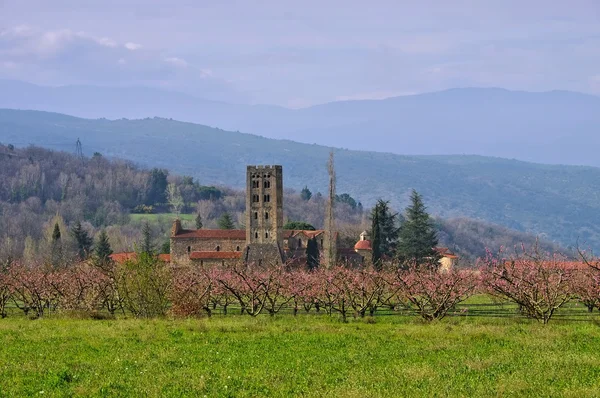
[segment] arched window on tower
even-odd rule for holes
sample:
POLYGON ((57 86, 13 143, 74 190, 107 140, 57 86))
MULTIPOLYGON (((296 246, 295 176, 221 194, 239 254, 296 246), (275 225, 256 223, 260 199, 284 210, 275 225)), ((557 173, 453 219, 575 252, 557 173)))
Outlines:
POLYGON ((269 218, 269 213, 267 212, 265 212, 265 220, 268 220, 269 218))
POLYGON ((266 189, 270 188, 271 184, 272 183, 268 180, 265 180, 264 183, 264 188, 266 189))
POLYGON ((270 202, 270 195, 266 194, 268 195, 264 195, 263 201, 266 203, 270 202))
POLYGON ((257 240, 259 236, 258 232, 255 232, 255 237, 257 240))
POLYGON ((259 201, 259 195, 256 195, 256 194, 252 196, 252 200, 254 203, 258 203, 259 201))
POLYGON ((258 212, 254 212, 254 219, 257 220, 258 218, 258 212))

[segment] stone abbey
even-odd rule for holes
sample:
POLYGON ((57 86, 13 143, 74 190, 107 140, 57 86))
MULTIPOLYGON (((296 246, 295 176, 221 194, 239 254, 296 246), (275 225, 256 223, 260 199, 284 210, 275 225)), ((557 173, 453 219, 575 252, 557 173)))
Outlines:
MULTIPOLYGON (((223 264, 234 261, 258 264, 306 263, 306 248, 310 239, 315 239, 322 257, 329 256, 324 251, 325 230, 283 230, 283 168, 279 164, 270 166, 247 166, 246 175, 246 199, 245 230, 193 230, 183 229, 178 219, 173 224, 170 241, 170 259, 173 264, 186 265, 223 264)), ((364 260, 364 256, 352 249, 337 249, 336 258, 359 263, 364 260)))

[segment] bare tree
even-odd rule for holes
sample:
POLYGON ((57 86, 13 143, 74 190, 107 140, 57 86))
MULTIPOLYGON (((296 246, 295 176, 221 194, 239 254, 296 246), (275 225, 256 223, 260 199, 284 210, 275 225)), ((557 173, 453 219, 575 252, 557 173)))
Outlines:
POLYGON ((328 165, 329 183, 328 200, 326 209, 325 226, 325 242, 324 246, 325 264, 328 268, 336 264, 337 250, 336 239, 334 206, 336 198, 336 179, 334 163, 334 154, 331 150, 329 157, 328 165))

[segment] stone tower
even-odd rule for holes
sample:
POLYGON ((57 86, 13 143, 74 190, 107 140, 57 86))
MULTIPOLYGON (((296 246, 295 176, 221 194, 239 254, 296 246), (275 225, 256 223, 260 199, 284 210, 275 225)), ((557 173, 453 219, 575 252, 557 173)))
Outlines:
POLYGON ((282 166, 277 165, 273 166, 247 166, 246 213, 246 240, 247 244, 246 261, 252 263, 276 263, 281 264, 283 260, 283 183, 282 166))

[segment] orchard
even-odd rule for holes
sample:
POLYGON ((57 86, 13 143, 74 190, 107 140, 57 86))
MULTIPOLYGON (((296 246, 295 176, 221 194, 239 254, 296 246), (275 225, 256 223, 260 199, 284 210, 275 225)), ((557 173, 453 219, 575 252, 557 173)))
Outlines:
POLYGON ((548 255, 523 249, 521 253, 507 258, 502 255, 490 255, 479 263, 476 269, 439 270, 434 264, 388 263, 381 267, 349 267, 340 266, 310 270, 289 266, 255 266, 237 263, 202 268, 176 267, 162 262, 155 256, 143 254, 122 263, 93 260, 59 268, 36 264, 11 264, 0 273, 0 313, 2 317, 19 312, 31 318, 43 317, 53 313, 75 313, 98 317, 130 316, 144 318, 171 316, 178 317, 192 317, 239 314, 255 317, 262 314, 273 316, 283 311, 295 315, 320 313, 339 317, 342 321, 376 315, 380 312, 410 314, 431 322, 458 313, 457 305, 474 295, 487 295, 496 300, 517 304, 519 311, 515 314, 547 323, 560 308, 570 301, 578 301, 590 311, 600 307, 600 269, 596 260, 582 257, 582 261, 574 262, 557 255, 548 255))

